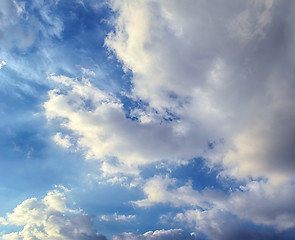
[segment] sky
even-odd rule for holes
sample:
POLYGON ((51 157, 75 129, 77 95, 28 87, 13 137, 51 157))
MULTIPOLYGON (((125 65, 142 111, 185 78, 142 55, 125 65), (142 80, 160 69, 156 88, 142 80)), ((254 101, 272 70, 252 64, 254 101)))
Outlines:
POLYGON ((182 0, 0 0, 0 226, 0 239, 7 240, 238 240, 290 240, 295 238, 295 36, 295 2, 290 0, 182 0))

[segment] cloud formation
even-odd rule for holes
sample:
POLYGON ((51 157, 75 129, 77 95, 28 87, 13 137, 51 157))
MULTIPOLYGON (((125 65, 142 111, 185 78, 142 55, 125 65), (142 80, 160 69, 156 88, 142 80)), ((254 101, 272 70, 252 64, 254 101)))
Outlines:
POLYGON ((265 177, 273 182, 284 182, 293 178, 294 164, 293 137, 295 128, 294 123, 294 86, 293 76, 294 70, 291 66, 295 59, 288 52, 294 50, 293 10, 294 4, 287 1, 278 2, 261 0, 251 1, 231 1, 226 5, 218 1, 211 2, 201 1, 135 1, 131 0, 121 1, 113 0, 110 5, 119 15, 114 21, 115 30, 106 39, 106 44, 133 74, 132 83, 133 83, 132 96, 144 100, 159 113, 163 114, 168 111, 178 117, 177 125, 187 142, 196 141, 195 147, 203 146, 210 141, 214 143, 214 149, 204 154, 210 164, 223 164, 224 174, 231 177, 241 179, 265 177), (283 10, 288 17, 283 20, 280 14, 283 10), (289 33, 284 34, 283 29, 289 33))
POLYGON ((0 60, 0 69, 2 69, 2 67, 6 65, 6 62, 4 60, 0 60))
POLYGON ((101 215, 99 218, 100 221, 107 221, 105 222, 112 221, 125 221, 129 222, 130 221, 134 221, 136 219, 136 215, 128 215, 115 213, 112 215, 101 215))
MULTIPOLYGON (((139 166, 163 160, 168 160, 175 163, 190 159, 203 150, 188 135, 186 143, 182 142, 184 136, 180 133, 178 134, 177 123, 176 125, 165 122, 155 114, 149 116, 149 121, 134 121, 126 117, 126 112, 120 99, 93 86, 88 79, 84 78, 80 79, 74 79, 63 76, 50 75, 49 79, 58 83, 57 88, 49 92, 49 99, 44 105, 48 119, 56 119, 60 121, 60 125, 67 130, 71 131, 72 140, 76 143, 76 147, 86 151, 86 158, 91 159, 91 158, 98 159, 102 162, 101 170, 106 173, 113 174, 123 172, 131 174, 138 173, 139 166)), ((59 134, 55 136, 55 140, 59 145, 65 144, 64 138, 62 142, 59 134)), ((71 138, 66 137, 68 144, 71 140, 71 138)), ((206 148, 206 144, 202 147, 206 148)))
MULTIPOLYGON (((54 138, 56 143, 66 148, 72 147, 85 152, 85 159, 97 159, 100 163, 100 170, 106 175, 111 175, 114 183, 124 181, 123 175, 140 176, 142 168, 162 161, 171 166, 186 164, 193 158, 202 157, 209 167, 218 169, 220 180, 228 178, 234 181, 240 181, 242 186, 226 193, 205 189, 197 192, 189 181, 185 186, 177 186, 177 180, 164 176, 155 176, 138 182, 147 198, 131 202, 140 207, 150 207, 159 203, 187 209, 175 216, 174 220, 194 224, 193 229, 205 232, 213 239, 244 238, 254 238, 261 233, 256 232, 246 233, 243 227, 247 221, 281 231, 295 227, 294 188, 295 153, 294 148, 295 116, 295 98, 294 71, 295 55, 294 2, 258 0, 240 1, 231 0, 226 4, 216 1, 139 0, 112 0, 109 5, 116 13, 112 21, 114 29, 105 39, 105 45, 121 62, 125 71, 132 73, 130 91, 115 94, 95 87, 88 78, 95 78, 94 72, 82 67, 83 76, 79 78, 51 74, 48 78, 55 87, 49 94, 44 106, 47 119, 59 122, 60 128, 54 138), (125 104, 126 98, 131 104, 125 104)), ((144 235, 126 233, 113 237, 117 239, 152 239, 153 233, 144 235)))
POLYGON ((44 240, 82 240, 86 239, 101 240, 107 240, 104 236, 100 235, 94 230, 93 230, 90 216, 80 213, 80 211, 69 209, 66 205, 66 197, 64 192, 58 190, 54 190, 47 193, 47 194, 43 199, 39 200, 35 198, 31 198, 24 201, 15 208, 12 213, 7 213, 5 218, 0 218, 1 225, 15 225, 23 227, 21 231, 2 235, 2 240, 29 240, 33 239, 44 240))
MULTIPOLYGON (((188 207, 191 209, 178 214, 175 218, 175 220, 190 222, 196 222, 196 230, 200 230, 200 221, 208 219, 214 219, 213 215, 217 215, 224 219, 221 221, 228 225, 227 220, 231 221, 234 215, 238 219, 252 222, 258 225, 273 227, 280 231, 293 228, 295 227, 295 210, 293 202, 295 201, 294 184, 286 184, 283 189, 281 186, 273 186, 266 182, 260 181, 253 181, 227 194, 221 191, 209 189, 205 189, 201 191, 194 190, 192 184, 188 183, 182 186, 178 186, 176 179, 172 179, 166 176, 155 176, 152 178, 148 179, 143 187, 146 199, 136 201, 132 202, 139 207, 149 207, 158 204, 169 204, 176 207, 188 207)), ((217 225, 219 220, 215 220, 217 225)))
POLYGON ((113 240, 185 240, 196 239, 193 234, 190 234, 186 233, 181 229, 171 229, 169 230, 163 230, 149 231, 143 234, 125 233, 121 233, 123 234, 113 236, 113 240))

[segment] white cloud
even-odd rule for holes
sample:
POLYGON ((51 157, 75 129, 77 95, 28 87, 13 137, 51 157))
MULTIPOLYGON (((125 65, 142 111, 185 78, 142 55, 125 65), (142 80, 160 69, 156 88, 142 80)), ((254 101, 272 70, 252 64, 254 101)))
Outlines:
POLYGON ((125 221, 129 222, 130 221, 134 221, 136 219, 136 215, 127 215, 115 213, 112 215, 101 215, 99 218, 100 221, 125 221))
MULTIPOLYGON (((264 177, 273 182, 281 183, 293 180, 294 162, 293 137, 295 117, 294 112, 294 93, 293 68, 287 63, 295 60, 288 52, 295 50, 293 38, 295 30, 291 27, 294 19, 291 11, 286 12, 287 16, 284 22, 279 15, 286 9, 293 9, 293 3, 260 0, 246 1, 231 1, 226 4, 216 1, 211 2, 205 1, 135 1, 131 0, 119 1, 113 0, 110 5, 118 14, 114 22, 116 30, 105 39, 106 46, 117 55, 125 67, 132 71, 133 97, 147 101, 152 108, 157 109, 158 113, 164 115, 167 109, 181 119, 171 125, 182 133, 186 142, 190 144, 195 140, 195 146, 203 148, 208 141, 214 142, 215 149, 204 154, 210 165, 223 164, 225 170, 223 173, 232 177, 242 179, 264 177), (288 29, 288 34, 282 33, 283 29, 288 29)), ((203 151, 193 151, 197 155, 203 151)))
POLYGON ((62 134, 63 133, 59 132, 58 133, 57 132, 53 138, 55 142, 59 145, 64 148, 68 148, 71 147, 70 137, 67 135, 63 137, 62 138, 62 134))
POLYGON ((147 180, 143 187, 143 191, 147 197, 146 199, 136 201, 132 202, 139 207, 149 207, 154 205, 158 203, 168 203, 172 205, 177 207, 182 206, 196 206, 204 208, 208 208, 208 198, 219 197, 219 194, 216 192, 208 190, 201 192, 195 191, 192 187, 191 183, 187 183, 186 185, 178 187, 176 185, 177 182, 176 179, 172 179, 167 176, 164 177, 160 176, 155 176, 152 178, 147 180))
MULTIPOLYGON (((197 141, 192 141, 193 136, 184 136, 175 129, 177 124, 166 123, 158 116, 154 114, 153 119, 148 122, 137 121, 133 121, 127 118, 122 104, 119 99, 96 88, 85 78, 81 80, 68 78, 64 76, 49 75, 50 79, 62 84, 60 87, 49 92, 49 99, 44 105, 48 119, 59 119, 61 126, 71 131, 70 137, 74 139, 77 143, 76 148, 83 149, 87 152, 86 158, 91 158, 98 159, 102 162, 101 169, 104 173, 113 175, 122 172, 129 174, 138 174, 138 168, 139 166, 163 160, 168 160, 174 163, 180 162, 201 154, 201 146, 196 145, 197 141), (181 141, 186 138, 188 138, 186 142, 181 141)), ((207 146, 204 142, 204 148, 207 146)))
MULTIPOLYGON (((295 91, 293 66, 295 62, 294 51, 294 10, 284 11, 288 9, 294 9, 294 3, 281 1, 230 1, 225 4, 220 1, 132 0, 114 0, 109 4, 117 13, 114 23, 115 31, 106 38, 105 44, 122 61, 124 68, 132 71, 132 85, 131 98, 146 101, 149 106, 145 109, 133 109, 131 115, 137 117, 138 121, 128 119, 122 103, 117 97, 93 87, 87 79, 82 80, 52 75, 49 78, 61 83, 60 87, 49 92, 49 99, 44 105, 48 119, 60 119, 61 126, 72 132, 71 136, 77 139, 76 147, 86 151, 86 157, 101 160, 101 170, 107 175, 116 175, 120 173, 138 175, 140 166, 161 161, 174 165, 185 162, 194 157, 205 157, 209 166, 221 165, 224 169, 219 175, 247 182, 244 190, 235 190, 226 197, 209 191, 195 191, 191 184, 178 187, 175 180, 158 176, 150 179, 142 186, 147 198, 133 202, 140 207, 147 207, 159 203, 191 207, 184 215, 178 215, 179 219, 196 212, 196 207, 204 208, 204 211, 197 210, 198 221, 204 222, 199 227, 205 230, 212 226, 206 224, 216 217, 212 222, 215 239, 219 235, 218 226, 224 226, 222 216, 233 215, 238 218, 260 224, 274 227, 280 230, 294 227, 294 214, 293 203, 295 159, 294 142, 295 117, 294 96, 295 91), (171 121, 162 120, 170 114, 177 117, 171 121), (208 142, 212 143, 213 149, 209 149, 208 142), (281 20, 282 11, 287 16, 281 20), (252 179, 264 179, 260 181, 252 179)), ((126 234, 120 237, 140 238, 144 239, 142 235, 126 234)))
MULTIPOLYGON (((175 220, 192 222, 191 218, 193 219, 200 217, 207 219, 212 214, 223 214, 225 220, 227 215, 235 216, 240 219, 253 222, 259 225, 271 226, 279 230, 291 229, 295 227, 295 210, 293 202, 295 201, 294 184, 285 184, 283 188, 281 185, 275 186, 268 182, 262 181, 253 181, 244 186, 227 194, 219 191, 206 189, 201 191, 194 190, 190 182, 182 186, 177 186, 177 180, 168 177, 156 176, 147 180, 143 187, 143 191, 147 197, 146 199, 135 201, 136 206, 141 207, 149 207, 159 203, 170 204, 177 207, 187 207, 191 209, 177 215, 175 220), (203 209, 202 211, 197 209, 203 209)), ((199 230, 200 224, 198 218, 197 223, 197 230, 199 230)))
POLYGON ((6 65, 6 62, 4 60, 0 60, 0 69, 2 69, 2 67, 6 65))
POLYGON ((12 213, 7 213, 5 218, 0 219, 1 223, 5 225, 15 225, 24 227, 21 231, 2 235, 2 240, 29 240, 33 239, 46 240, 72 240, 77 239, 81 240, 83 239, 106 240, 105 236, 100 235, 94 230, 92 228, 91 219, 88 215, 79 213, 80 211, 69 209, 66 206, 66 197, 64 192, 57 190, 49 192, 42 200, 38 200, 35 198, 31 198, 24 201, 15 208, 12 213), (71 217, 66 215, 71 213, 71 217))
POLYGON ((161 240, 183 240, 196 239, 193 234, 190 234, 186 233, 181 229, 171 229, 167 230, 163 230, 149 231, 143 234, 125 233, 121 233, 123 234, 113 236, 113 240, 161 240))
MULTIPOLYGON (((120 100, 110 94, 93 87, 84 76, 81 81, 63 76, 50 75, 49 78, 63 85, 49 93, 49 100, 44 104, 47 117, 61 119, 61 125, 74 133, 70 137, 78 140, 77 147, 87 151, 86 157, 101 159, 103 171, 111 175, 123 172, 137 175, 139 166, 165 160, 171 163, 185 162, 194 157, 206 157, 208 165, 222 164, 224 168, 223 175, 241 179, 257 178, 262 177, 281 184, 292 179, 295 167, 294 160, 295 156, 292 143, 295 118, 294 111, 294 88, 292 70, 282 62, 287 62, 282 49, 277 59, 271 57, 277 50, 273 34, 277 27, 271 25, 276 19, 275 10, 279 11, 282 5, 264 1, 251 1, 247 3, 232 1, 230 7, 216 1, 213 8, 210 2, 148 1, 111 1, 111 6, 118 14, 114 22, 116 31, 108 36, 105 43, 133 73, 133 87, 131 97, 149 102, 146 109, 132 109, 131 116, 137 116, 138 122, 126 118, 126 113, 120 100), (249 45, 256 46, 257 50, 247 49, 234 39, 228 30, 235 18, 245 12, 249 15, 254 15, 259 24, 251 24, 252 37, 247 40, 249 45), (170 122, 162 121, 170 113, 178 119, 170 122), (214 150, 208 149, 208 142, 214 143, 214 150), (253 37, 263 33, 266 37, 260 38, 253 37), (217 42, 215 36, 220 36, 217 42)), ((94 75, 88 69, 82 69, 84 75, 94 75)), ((244 17, 243 22, 250 21, 249 17, 244 17)))

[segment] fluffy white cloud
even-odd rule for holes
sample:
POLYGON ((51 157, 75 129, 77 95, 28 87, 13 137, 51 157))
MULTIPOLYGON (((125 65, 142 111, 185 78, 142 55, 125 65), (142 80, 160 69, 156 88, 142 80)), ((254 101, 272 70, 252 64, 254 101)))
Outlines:
POLYGON ((119 235, 113 236, 113 240, 139 240, 183 240, 196 239, 193 234, 190 234, 186 233, 181 229, 172 229, 168 230, 162 230, 150 231, 143 234, 125 233, 123 233, 119 235))
POLYGON ((24 201, 15 208, 12 213, 7 213, 5 218, 0 218, 1 223, 5 225, 15 225, 24 227, 21 231, 2 235, 2 240, 30 240, 34 239, 43 240, 72 240, 76 239, 83 240, 81 239, 106 240, 104 236, 98 234, 92 227, 91 219, 88 215, 79 213, 80 211, 69 209, 66 206, 66 197, 64 192, 57 190, 55 190, 48 193, 42 200, 38 200, 35 198, 31 198, 24 201))
MULTIPOLYGON (((230 7, 219 2, 193 1, 155 1, 149 0, 135 1, 131 0, 119 1, 114 0, 109 5, 118 13, 114 23, 116 30, 106 38, 105 43, 133 74, 133 87, 131 97, 145 101, 150 105, 145 109, 134 109, 130 114, 137 117, 139 121, 133 121, 127 118, 121 100, 94 87, 83 77, 81 81, 62 76, 49 75, 49 79, 62 83, 60 87, 50 92, 49 100, 44 104, 48 118, 61 118, 61 125, 72 131, 77 140, 77 146, 87 151, 87 156, 103 160, 102 170, 111 174, 122 172, 138 174, 138 166, 164 160, 172 163, 186 161, 194 157, 206 157, 209 165, 222 164, 224 168, 223 175, 243 179, 264 177, 275 183, 283 183, 293 178, 294 163, 293 134, 295 127, 294 91, 293 70, 287 62, 295 62, 293 57, 288 55, 285 48, 277 48, 278 44, 275 40, 275 34, 280 24, 290 28, 293 33, 289 22, 282 22, 275 13, 287 7, 287 3, 273 3, 273 1, 232 1, 230 7), (170 122, 162 120, 170 114, 176 117, 170 122), (212 143, 213 149, 208 149, 208 142, 212 143), (237 41, 236 36, 247 39, 237 41), (218 42, 214 36, 219 36, 218 42), (270 57, 276 54, 277 58, 270 57)), ((293 43, 288 36, 284 36, 287 49, 294 49, 293 43)), ((85 75, 90 71, 83 69, 85 75)))
POLYGON ((294 92, 295 88, 293 78, 294 70, 291 66, 295 59, 289 52, 295 49, 294 44, 293 11, 294 3, 259 0, 247 1, 231 1, 226 4, 216 1, 160 1, 147 0, 137 1, 129 0, 121 1, 113 0, 110 5, 118 14, 114 22, 116 30, 107 37, 106 44, 133 74, 133 97, 142 99, 161 114, 170 111, 181 119, 175 125, 188 144, 195 140, 195 147, 203 147, 209 141, 214 142, 215 149, 204 154, 212 165, 222 163, 225 169, 223 174, 242 179, 264 177, 275 183, 290 181, 293 177, 295 155, 293 150, 294 140, 294 92), (288 17, 281 19, 281 12, 285 12, 288 17))
MULTIPOLYGON (((226 215, 230 216, 235 216, 240 219, 253 222, 259 225, 270 226, 280 230, 290 229, 295 227, 295 210, 293 202, 295 201, 295 189, 294 184, 285 184, 283 189, 281 185, 274 186, 267 182, 261 181, 253 181, 228 194, 219 191, 206 189, 202 191, 194 190, 190 182, 183 186, 177 186, 177 180, 168 177, 156 176, 146 181, 143 190, 147 198, 133 202, 139 207, 147 207, 161 203, 167 203, 173 206, 185 206, 191 209, 184 213, 180 213, 176 216, 175 220, 191 222, 194 220, 197 224, 197 230, 199 230, 202 219, 212 218, 210 214, 224 215, 223 223, 227 219, 226 215), (203 209, 202 211, 198 209, 203 209)), ((211 225, 214 225, 212 221, 211 225)), ((220 219, 214 220, 219 221, 220 219)))
MULTIPOLYGON (((86 151, 86 158, 94 158, 102 161, 101 169, 104 173, 115 174, 122 172, 132 174, 138 174, 138 166, 164 160, 168 160, 174 163, 180 162, 191 158, 202 153, 202 149, 207 147, 206 143, 198 143, 197 138, 195 142, 190 134, 184 135, 180 133, 177 124, 172 124, 168 122, 164 122, 160 117, 154 114, 149 122, 133 121, 127 118, 123 105, 119 99, 96 88, 85 78, 81 80, 73 79, 63 76, 50 75, 49 79, 53 80, 59 84, 56 89, 49 92, 49 99, 44 105, 48 119, 58 119, 62 127, 66 128, 72 132, 71 136, 75 141, 78 148, 86 151), (182 139, 187 139, 186 143, 182 139)), ((58 135, 54 138, 58 143, 62 143, 58 135)))
POLYGON ((201 192, 194 190, 191 183, 187 183, 187 184, 183 186, 177 187, 176 183, 177 183, 176 179, 172 179, 167 176, 155 176, 152 178, 147 180, 143 186, 143 190, 147 198, 142 200, 134 201, 133 203, 140 207, 148 207, 158 203, 168 203, 172 205, 177 207, 182 206, 196 206, 204 208, 208 208, 210 199, 224 198, 224 194, 209 190, 205 190, 201 192))
MULTIPOLYGON (((220 175, 240 180, 246 180, 246 187, 232 192, 227 196, 214 192, 206 191, 196 192, 189 182, 186 186, 177 187, 175 180, 158 176, 150 179, 142 186, 147 198, 133 202, 140 207, 147 207, 157 203, 168 203, 174 206, 191 206, 191 210, 178 215, 177 219, 197 218, 201 223, 199 229, 212 233, 213 238, 222 239, 218 229, 226 228, 230 237, 230 229, 224 226, 223 216, 233 215, 237 218, 272 227, 282 230, 294 227, 294 187, 295 153, 294 149, 295 111, 294 103, 295 97, 294 71, 295 55, 294 3, 287 1, 272 1, 260 0, 242 1, 230 0, 225 5, 222 1, 130 0, 112 0, 109 5, 117 12, 114 22, 115 31, 109 34, 105 41, 106 46, 120 59, 125 68, 132 71, 132 85, 131 98, 143 100, 149 106, 145 108, 132 109, 131 116, 137 116, 137 122, 129 119, 119 98, 93 87, 83 76, 82 80, 52 75, 48 77, 61 85, 49 92, 49 99, 44 105, 48 119, 58 119, 62 127, 71 132, 71 137, 77 142, 76 146, 86 152, 86 158, 93 158, 101 160, 101 170, 106 174, 114 175, 121 173, 138 175, 140 166, 164 160, 170 164, 183 163, 194 157, 205 157, 209 166, 221 165, 223 169, 220 175), (174 117, 170 121, 162 120, 170 114, 174 117), (200 206, 204 211, 194 210, 200 206)), ((144 236, 124 233, 121 237, 140 239, 145 239, 144 236)))

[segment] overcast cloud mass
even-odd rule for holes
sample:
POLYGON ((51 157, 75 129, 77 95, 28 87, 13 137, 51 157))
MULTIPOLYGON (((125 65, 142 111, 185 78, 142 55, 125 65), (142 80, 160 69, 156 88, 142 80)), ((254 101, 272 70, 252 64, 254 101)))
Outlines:
POLYGON ((295 67, 295 2, 288 0, 212 0, 159 0, 0 0, 0 7, 0 201, 0 239, 37 240, 91 239, 100 240, 166 240, 295 239, 295 67))

